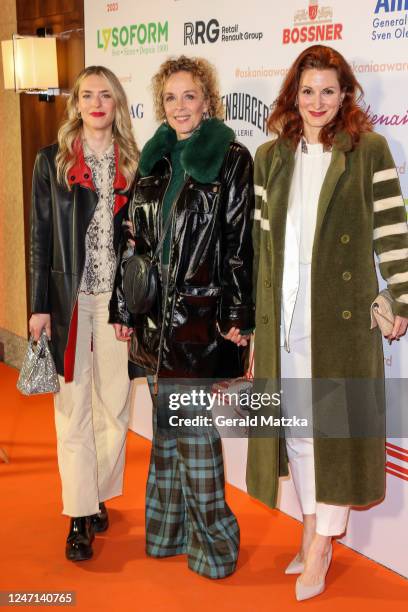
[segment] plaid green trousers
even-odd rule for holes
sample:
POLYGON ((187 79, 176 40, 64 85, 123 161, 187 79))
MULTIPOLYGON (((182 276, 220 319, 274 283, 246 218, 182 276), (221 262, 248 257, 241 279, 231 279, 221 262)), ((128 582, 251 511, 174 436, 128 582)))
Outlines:
POLYGON ((163 405, 166 401, 162 384, 161 391, 161 399, 153 398, 153 439, 146 495, 146 550, 148 555, 155 557, 163 557, 187 553, 188 568, 206 577, 216 579, 226 577, 235 571, 239 551, 239 527, 236 519, 225 500, 225 486, 221 439, 216 429, 211 427, 203 431, 181 434, 168 427, 159 425, 163 422, 163 405))

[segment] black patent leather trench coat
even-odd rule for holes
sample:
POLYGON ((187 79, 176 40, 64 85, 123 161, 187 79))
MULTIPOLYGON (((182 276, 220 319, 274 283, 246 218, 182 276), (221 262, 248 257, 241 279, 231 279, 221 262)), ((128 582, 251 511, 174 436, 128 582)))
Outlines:
MULTIPOLYGON (((245 352, 222 338, 219 331, 226 332, 233 326, 245 330, 254 326, 254 306, 252 300, 252 273, 253 253, 251 236, 252 216, 254 206, 252 158, 247 149, 238 143, 231 142, 216 180, 203 184, 188 175, 175 203, 171 227, 171 240, 167 287, 161 286, 156 306, 150 313, 133 317, 126 309, 121 280, 121 267, 119 266, 110 307, 110 321, 134 327, 130 350, 130 360, 146 373, 156 373, 163 377, 200 378, 239 376, 243 373, 245 352)), ((153 255, 161 235, 161 209, 164 195, 171 177, 170 157, 163 157, 154 167, 149 175, 137 178, 129 206, 129 217, 133 223, 137 253, 153 255)), ((126 244, 123 240, 122 253, 126 252, 126 244)))

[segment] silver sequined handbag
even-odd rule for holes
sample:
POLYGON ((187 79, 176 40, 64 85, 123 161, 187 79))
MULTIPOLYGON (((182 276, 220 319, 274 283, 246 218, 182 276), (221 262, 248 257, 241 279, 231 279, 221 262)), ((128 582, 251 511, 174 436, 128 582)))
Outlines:
POLYGON ((34 342, 33 337, 30 337, 26 353, 17 383, 17 388, 23 395, 30 395, 46 393, 54 393, 59 391, 60 387, 54 361, 49 348, 47 335, 44 329, 38 342, 34 342))

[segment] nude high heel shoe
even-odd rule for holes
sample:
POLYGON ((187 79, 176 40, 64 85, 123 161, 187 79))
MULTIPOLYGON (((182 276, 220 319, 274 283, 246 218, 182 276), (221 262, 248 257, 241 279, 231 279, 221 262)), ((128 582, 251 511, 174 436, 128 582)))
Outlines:
POLYGON ((312 598, 317 596, 324 592, 325 588, 325 580, 332 558, 332 544, 326 556, 326 567, 324 575, 323 580, 317 584, 308 586, 301 583, 299 576, 296 582, 296 599, 300 601, 312 598))
POLYGON ((296 555, 288 565, 285 570, 285 574, 288 575, 300 574, 303 573, 305 565, 304 562, 299 560, 299 553, 296 554, 296 555))

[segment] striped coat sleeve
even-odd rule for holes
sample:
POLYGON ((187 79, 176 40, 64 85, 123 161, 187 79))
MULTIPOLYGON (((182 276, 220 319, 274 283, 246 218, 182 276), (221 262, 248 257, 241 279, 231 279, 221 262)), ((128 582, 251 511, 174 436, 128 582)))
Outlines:
POLYGON ((263 182, 263 166, 262 161, 260 158, 259 151, 257 151, 254 161, 254 186, 255 198, 254 219, 252 235, 254 253, 253 272, 253 300, 256 304, 257 283, 259 266, 260 250, 260 225, 262 202, 262 195, 264 187, 263 182))
POLYGON ((373 179, 374 223, 374 248, 378 258, 381 275, 388 284, 388 288, 394 300, 393 309, 395 315, 408 317, 408 236, 407 215, 404 200, 402 196, 397 172, 393 159, 387 144, 384 139, 383 151, 374 168, 373 179))
POLYGON ((266 210, 266 176, 265 160, 259 148, 255 156, 254 167, 254 179, 255 201, 253 232, 252 236, 253 240, 254 257, 253 274, 253 299, 256 303, 257 280, 258 276, 260 254, 261 236, 261 230, 266 228, 266 223, 269 230, 269 222, 266 210))

